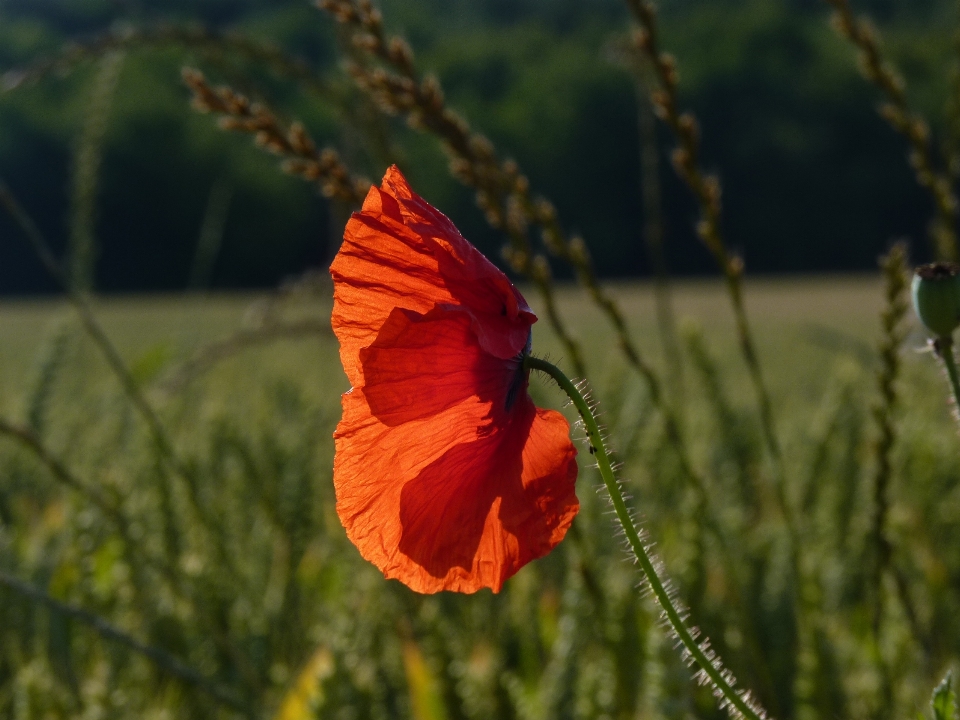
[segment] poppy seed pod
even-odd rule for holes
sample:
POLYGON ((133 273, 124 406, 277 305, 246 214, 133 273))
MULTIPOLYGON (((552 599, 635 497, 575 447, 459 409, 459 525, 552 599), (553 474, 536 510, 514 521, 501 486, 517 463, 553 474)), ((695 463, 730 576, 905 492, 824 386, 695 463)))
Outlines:
POLYGON ((913 278, 912 294, 915 311, 925 326, 937 337, 950 337, 960 323, 960 264, 939 262, 918 267, 913 278))

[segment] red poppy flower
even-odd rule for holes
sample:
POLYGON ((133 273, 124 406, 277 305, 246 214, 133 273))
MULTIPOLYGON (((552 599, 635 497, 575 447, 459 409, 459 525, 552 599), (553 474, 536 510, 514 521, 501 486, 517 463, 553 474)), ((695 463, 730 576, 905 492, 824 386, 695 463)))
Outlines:
POLYGON ((380 187, 372 187, 361 210, 346 225, 343 244, 330 268, 335 287, 332 326, 341 344, 341 361, 353 388, 342 396, 343 416, 337 428, 334 476, 338 514, 353 544, 389 578, 397 578, 416 591, 430 593, 445 590, 472 592, 487 586, 495 591, 526 563, 546 554, 561 541, 579 508, 574 489, 577 467, 567 421, 558 412, 536 408, 527 392, 528 375, 522 365, 536 317, 508 278, 461 236, 450 220, 414 193, 396 167, 389 168, 380 187))

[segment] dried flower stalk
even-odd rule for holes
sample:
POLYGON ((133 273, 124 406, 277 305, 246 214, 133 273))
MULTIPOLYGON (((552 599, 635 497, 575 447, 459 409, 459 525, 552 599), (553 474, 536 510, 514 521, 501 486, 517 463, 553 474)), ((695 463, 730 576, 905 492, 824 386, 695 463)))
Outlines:
POLYGON ((796 524, 784 490, 785 474, 781 447, 776 434, 772 403, 763 375, 744 302, 742 260, 727 248, 721 230, 721 186, 718 177, 703 172, 700 166, 700 133, 697 121, 691 113, 680 111, 678 101, 678 76, 674 58, 660 48, 655 4, 646 0, 625 0, 639 25, 634 34, 635 45, 648 60, 653 70, 655 88, 650 95, 656 113, 672 132, 677 142, 672 158, 675 169, 699 202, 701 216, 696 228, 699 237, 711 254, 724 276, 733 309, 738 340, 757 398, 764 439, 773 464, 775 492, 778 508, 784 519, 795 548, 798 540, 796 524))
POLYGON ((405 116, 409 126, 438 136, 450 156, 450 172, 463 183, 475 189, 477 202, 490 225, 507 233, 510 243, 504 250, 504 257, 514 271, 530 279, 537 288, 545 305, 548 319, 561 341, 577 374, 585 376, 585 366, 580 349, 563 324, 556 306, 549 261, 533 250, 527 234, 532 218, 529 212, 529 183, 513 161, 500 161, 491 142, 481 134, 475 133, 461 116, 446 106, 441 86, 435 77, 419 78, 414 67, 412 50, 402 38, 385 36, 380 12, 367 0, 318 0, 317 5, 330 14, 350 31, 352 42, 359 52, 358 62, 349 62, 348 70, 358 86, 374 98, 386 113, 405 116), (362 62, 365 58, 380 61, 385 67, 362 62))
POLYGON ((889 488, 893 473, 891 454, 897 439, 895 414, 899 401, 897 386, 901 365, 900 351, 907 334, 905 319, 909 308, 908 291, 907 252, 905 243, 897 243, 880 262, 885 282, 885 306, 881 316, 882 335, 879 347, 881 367, 877 374, 879 399, 872 412, 879 434, 874 447, 876 462, 873 486, 874 503, 870 534, 875 556, 872 572, 872 590, 874 594, 873 621, 874 632, 878 634, 883 614, 882 587, 883 576, 888 573, 893 578, 901 605, 916 640, 923 647, 926 643, 913 602, 909 593, 909 583, 894 562, 894 548, 888 534, 889 488))
POLYGON ((286 127, 265 104, 252 102, 245 96, 226 86, 213 88, 200 71, 186 68, 182 72, 183 80, 193 93, 193 107, 200 112, 220 114, 219 126, 224 129, 253 135, 257 145, 275 154, 286 158, 282 166, 285 172, 317 184, 324 196, 352 205, 361 205, 371 185, 367 179, 353 177, 335 150, 329 148, 319 149, 303 125, 297 121, 286 127))
POLYGON ((935 215, 927 229, 934 254, 939 260, 956 260, 958 256, 957 223, 958 203, 949 172, 937 168, 934 162, 928 121, 908 106, 903 78, 882 54, 878 33, 870 20, 855 17, 848 0, 826 0, 835 10, 831 19, 834 28, 857 48, 860 69, 865 78, 881 91, 885 99, 879 108, 880 115, 909 142, 909 161, 914 170, 917 182, 929 191, 935 206, 935 215))

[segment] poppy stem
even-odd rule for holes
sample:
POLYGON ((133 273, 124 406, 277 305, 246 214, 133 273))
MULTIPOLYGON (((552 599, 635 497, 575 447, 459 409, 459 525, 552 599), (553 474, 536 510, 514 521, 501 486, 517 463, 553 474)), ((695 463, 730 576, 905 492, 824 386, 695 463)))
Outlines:
POLYGON ((698 631, 689 629, 685 623, 686 614, 673 599, 671 591, 658 572, 658 564, 652 557, 629 512, 591 405, 579 388, 554 365, 542 359, 527 356, 524 361, 525 369, 541 371, 551 377, 569 397, 579 412, 604 483, 609 493, 618 520, 623 529, 631 549, 646 578, 652 592, 677 638, 682 644, 686 652, 684 656, 692 659, 701 668, 697 676, 711 683, 723 709, 727 709, 732 717, 747 720, 765 720, 767 716, 748 691, 734 691, 735 680, 729 670, 725 670, 706 639, 697 642, 698 631))

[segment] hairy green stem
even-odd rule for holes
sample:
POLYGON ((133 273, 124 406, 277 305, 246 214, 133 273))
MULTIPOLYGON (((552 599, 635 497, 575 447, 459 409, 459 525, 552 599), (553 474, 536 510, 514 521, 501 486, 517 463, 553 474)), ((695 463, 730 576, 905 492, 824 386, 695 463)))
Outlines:
POLYGON ((590 452, 595 456, 600 473, 609 495, 617 517, 632 551, 666 620, 689 655, 722 698, 721 704, 735 717, 751 720, 764 720, 767 714, 750 699, 749 693, 735 691, 735 681, 729 671, 725 670, 706 640, 698 643, 693 631, 685 625, 683 611, 674 601, 667 586, 658 573, 656 565, 629 512, 593 411, 581 390, 554 365, 542 359, 527 356, 524 361, 525 369, 541 371, 551 377, 569 397, 580 414, 590 445, 590 452))

